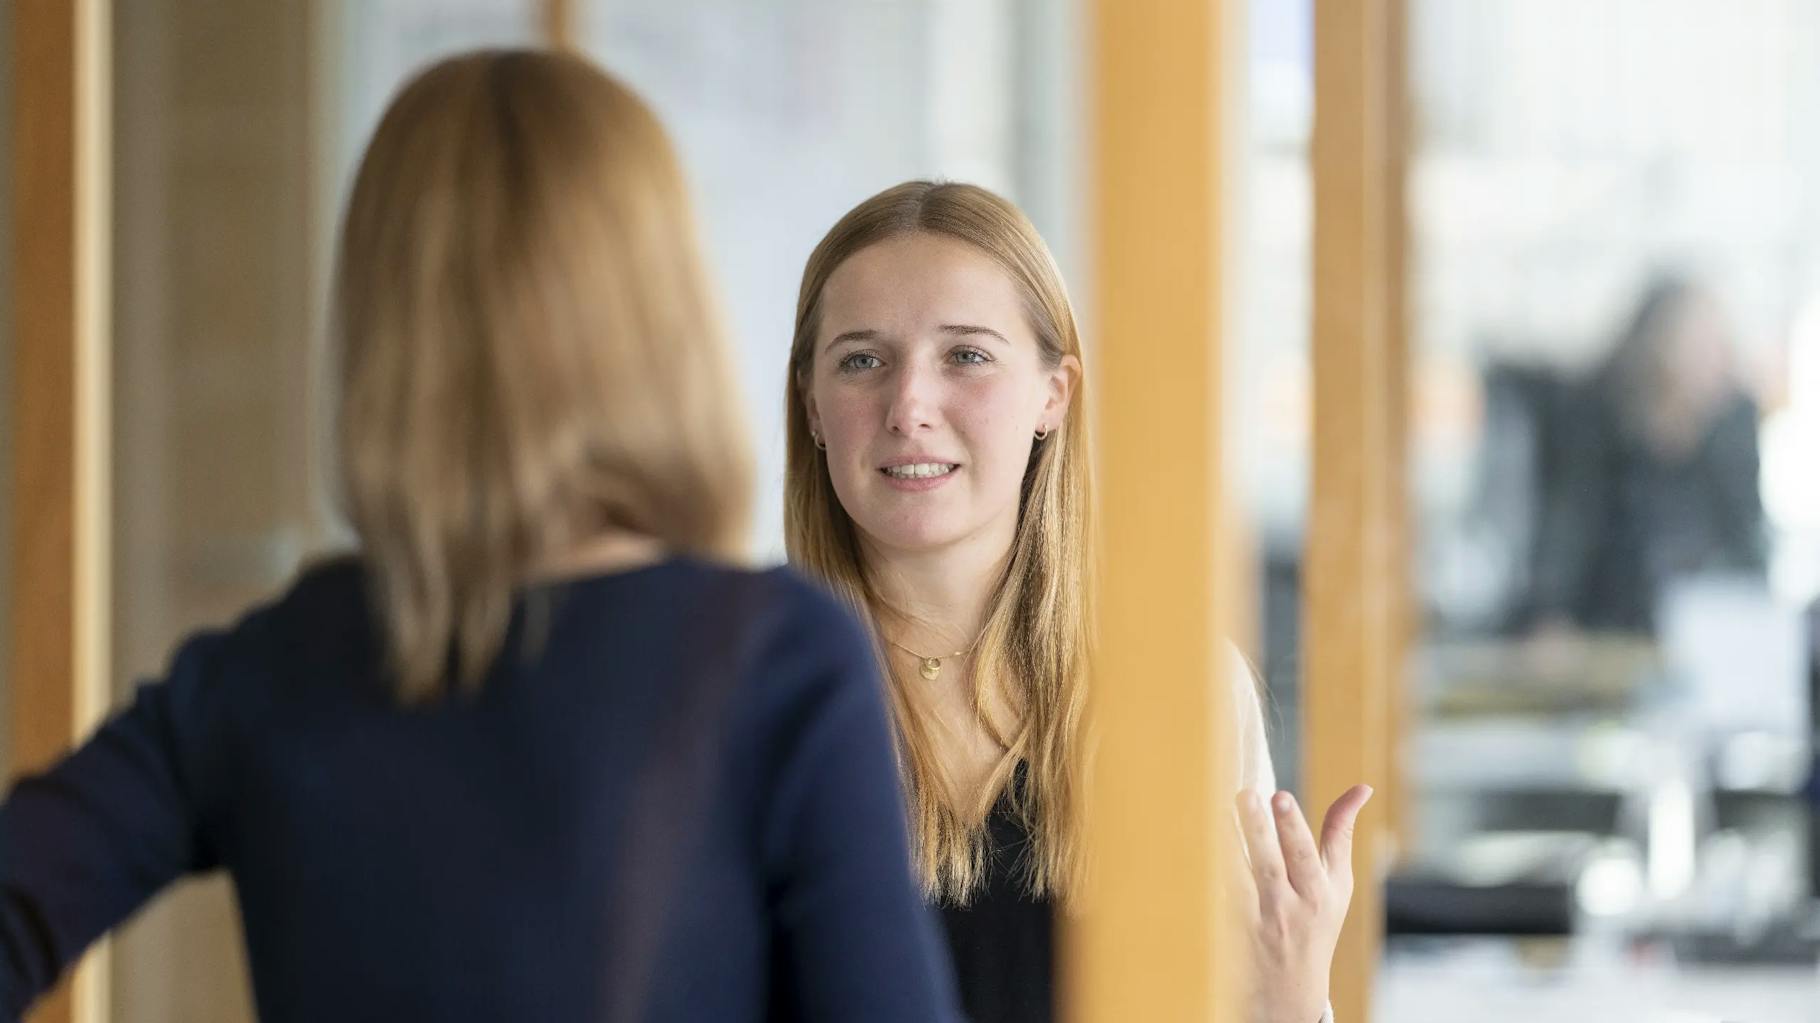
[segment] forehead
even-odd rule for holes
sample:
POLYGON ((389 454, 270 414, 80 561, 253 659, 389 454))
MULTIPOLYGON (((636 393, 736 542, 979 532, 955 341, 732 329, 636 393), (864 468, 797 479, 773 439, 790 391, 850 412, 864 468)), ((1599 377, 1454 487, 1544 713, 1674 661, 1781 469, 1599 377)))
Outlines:
POLYGON ((1026 331, 1023 303, 1015 282, 992 258, 971 244, 941 235, 920 233, 897 236, 860 250, 839 266, 824 286, 820 332, 823 338, 846 331, 867 329, 900 334, 920 333, 947 324, 968 324, 989 327, 1009 336, 1026 331))

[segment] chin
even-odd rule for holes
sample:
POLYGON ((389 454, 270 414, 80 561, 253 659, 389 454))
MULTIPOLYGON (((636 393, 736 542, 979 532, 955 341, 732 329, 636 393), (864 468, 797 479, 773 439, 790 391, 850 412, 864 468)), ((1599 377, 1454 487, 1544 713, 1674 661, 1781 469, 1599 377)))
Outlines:
POLYGON ((960 524, 933 518, 926 518, 914 521, 893 520, 857 522, 863 533, 874 543, 889 549, 908 552, 924 552, 938 550, 960 541, 969 535, 969 530, 960 524))

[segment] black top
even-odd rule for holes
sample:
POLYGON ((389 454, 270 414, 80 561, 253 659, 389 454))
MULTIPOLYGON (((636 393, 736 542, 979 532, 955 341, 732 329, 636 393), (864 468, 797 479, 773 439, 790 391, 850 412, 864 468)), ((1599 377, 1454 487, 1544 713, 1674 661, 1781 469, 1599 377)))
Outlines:
MULTIPOLYGON (((985 881, 966 906, 944 905, 943 916, 964 1009, 971 1023, 1050 1023, 1054 1016, 1054 903, 1050 898, 1033 899, 1026 890, 1030 836, 1013 809, 1009 790, 997 803, 987 821, 988 858, 985 881)), ((1021 764, 1011 785, 1022 785, 1025 772, 1021 764)))
POLYGON ((0 810, 0 1019, 15 1019, 85 947, 181 875, 222 868, 234 881, 262 1020, 587 1020, 616 1016, 669 1021, 792 1019, 919 1022, 953 1018, 951 987, 931 916, 913 885, 886 713, 866 637, 832 600, 783 570, 753 576, 679 559, 640 570, 540 587, 518 601, 505 653, 478 695, 402 710, 386 687, 360 569, 348 562, 309 573, 279 602, 183 645, 167 673, 49 773, 19 781, 0 810), (725 663, 724 714, 714 716, 695 798, 653 800, 653 793, 688 794, 652 775, 673 741, 734 577, 754 607, 725 663), (640 841, 635 821, 661 821, 668 845, 640 841), (612 1013, 627 986, 641 988, 639 1013, 612 1013))

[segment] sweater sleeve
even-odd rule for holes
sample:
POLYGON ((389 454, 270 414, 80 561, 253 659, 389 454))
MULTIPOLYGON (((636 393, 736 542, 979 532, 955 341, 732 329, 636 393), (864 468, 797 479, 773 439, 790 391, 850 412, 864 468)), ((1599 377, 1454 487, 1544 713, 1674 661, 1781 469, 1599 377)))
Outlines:
POLYGON ((205 730, 200 699, 219 644, 217 635, 190 640, 178 653, 165 679, 142 686, 132 704, 108 720, 82 745, 43 772, 19 778, 0 808, 0 1020, 16 1020, 94 940, 125 919, 175 878, 213 866, 214 857, 203 837, 190 747, 205 730))

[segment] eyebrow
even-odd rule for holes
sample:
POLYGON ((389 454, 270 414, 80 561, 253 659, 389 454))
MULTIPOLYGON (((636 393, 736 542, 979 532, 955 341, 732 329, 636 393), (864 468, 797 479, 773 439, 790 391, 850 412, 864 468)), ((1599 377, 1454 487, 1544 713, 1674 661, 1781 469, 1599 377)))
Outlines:
POLYGON ((824 352, 840 344, 850 342, 859 342, 875 340, 880 336, 880 332, 872 329, 863 329, 844 332, 833 337, 824 347, 824 352))
POLYGON ((1009 340, 1000 332, 984 326, 965 324, 946 324, 941 326, 941 331, 947 334, 961 336, 988 335, 1005 344, 1010 344, 1009 340))
MULTIPOLYGON (((1002 333, 984 326, 968 324, 944 324, 939 327, 940 332, 953 336, 971 336, 986 335, 1008 345, 1009 341, 1002 333)), ((830 339, 824 347, 824 352, 842 343, 874 341, 882 336, 880 331, 873 329, 863 329, 843 332, 830 339)))

